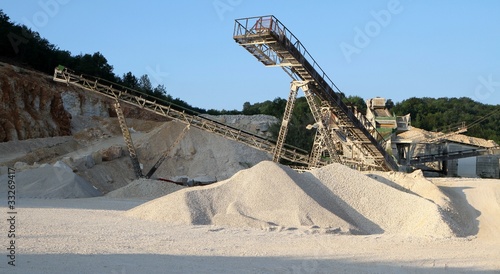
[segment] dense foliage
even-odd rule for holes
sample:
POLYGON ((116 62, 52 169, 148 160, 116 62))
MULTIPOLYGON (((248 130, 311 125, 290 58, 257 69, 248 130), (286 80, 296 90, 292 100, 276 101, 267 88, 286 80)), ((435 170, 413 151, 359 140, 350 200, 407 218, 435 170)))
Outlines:
POLYGON ((398 115, 411 114, 412 126, 431 131, 456 131, 463 121, 468 128, 466 135, 487 139, 500 143, 500 106, 488 105, 477 102, 465 97, 459 98, 416 98, 414 97, 395 104, 392 110, 398 115))
MULTIPOLYGON (((311 130, 306 130, 306 126, 310 124, 314 124, 314 120, 308 106, 306 99, 303 97, 298 97, 295 103, 292 116, 289 122, 286 143, 308 150, 312 145, 315 132, 311 130)), ((247 115, 263 114, 275 116, 281 120, 283 116, 287 102, 287 99, 277 98, 272 101, 268 100, 263 102, 252 104, 245 102, 243 106, 242 114, 247 115)), ((275 138, 277 138, 281 124, 275 124, 270 129, 270 131, 275 138)))

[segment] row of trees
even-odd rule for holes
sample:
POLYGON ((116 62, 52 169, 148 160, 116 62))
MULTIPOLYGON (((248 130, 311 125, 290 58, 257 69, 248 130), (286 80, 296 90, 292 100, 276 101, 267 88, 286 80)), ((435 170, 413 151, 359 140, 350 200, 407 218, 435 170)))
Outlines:
MULTIPOLYGON (((464 123, 468 128, 467 135, 482 138, 500 143, 500 106, 488 105, 477 102, 465 97, 459 98, 417 98, 413 97, 394 104, 391 100, 387 100, 386 107, 392 111, 395 115, 405 115, 410 113, 412 118, 412 126, 424 129, 430 131, 440 131, 444 132, 455 131, 464 123)), ((287 136, 287 143, 306 149, 310 148, 312 144, 314 136, 314 132, 305 130, 306 126, 315 122, 304 97, 297 99, 289 127, 289 133, 287 136)), ((268 101, 251 104, 248 102, 244 103, 242 113, 247 115, 260 114, 272 115, 281 119, 286 105, 286 99, 277 98, 272 101, 268 101)), ((363 99, 358 96, 347 96, 343 100, 347 105, 356 106, 361 113, 366 113, 366 105, 363 99)), ((270 131, 277 137, 279 129, 279 124, 270 131)))
POLYGON ((398 115, 402 115, 410 113, 412 118, 412 126, 431 131, 455 131, 463 121, 468 127, 467 135, 496 141, 495 142, 500 144, 500 106, 488 105, 477 102, 467 97, 455 98, 417 98, 413 97, 398 103, 391 110, 398 115))

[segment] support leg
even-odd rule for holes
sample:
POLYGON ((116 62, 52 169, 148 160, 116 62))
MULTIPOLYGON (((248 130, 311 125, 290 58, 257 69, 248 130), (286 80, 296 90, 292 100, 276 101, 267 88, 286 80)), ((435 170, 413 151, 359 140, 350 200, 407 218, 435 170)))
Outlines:
POLYGON ((329 153, 331 158, 334 162, 343 163, 342 158, 337 154, 334 138, 325 124, 324 124, 322 115, 319 107, 313 94, 310 90, 308 85, 302 87, 306 98, 312 113, 318 127, 317 128, 322 138, 324 144, 329 153))
POLYGON ((132 140, 128 127, 127 127, 123 112, 122 112, 119 101, 117 99, 114 105, 115 109, 123 136, 128 149, 134 171, 135 174, 137 178, 139 178, 143 177, 142 172, 132 140))
POLYGON ((277 141, 273 154, 273 162, 279 162, 281 155, 283 146, 285 142, 286 136, 288 131, 288 127, 289 121, 291 117, 293 109, 299 88, 302 82, 298 81, 292 81, 290 91, 289 97, 286 105, 284 114, 277 141))

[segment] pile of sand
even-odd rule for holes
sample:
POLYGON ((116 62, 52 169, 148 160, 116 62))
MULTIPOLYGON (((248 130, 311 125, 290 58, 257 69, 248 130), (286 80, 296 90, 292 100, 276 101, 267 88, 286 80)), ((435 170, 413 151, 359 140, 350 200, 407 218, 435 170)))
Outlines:
POLYGON ((173 183, 155 180, 145 179, 137 179, 125 186, 116 190, 110 192, 105 196, 113 198, 132 198, 153 199, 158 198, 163 196, 185 188, 184 186, 177 185, 173 183))
MULTIPOLYGON (((42 165, 41 167, 20 172, 15 174, 16 188, 16 196, 22 198, 83 198, 101 196, 101 192, 95 188, 87 181, 73 172, 70 168, 63 163, 59 162, 53 165, 42 165)), ((0 185, 7 185, 7 180, 6 176, 2 176, 0 179, 0 185)))
POLYGON ((132 210, 127 214, 151 220, 160 220, 175 224, 206 225, 210 224, 248 227, 267 228, 273 226, 295 227, 315 225, 328 228, 339 228, 343 231, 357 230, 357 228, 329 211, 339 211, 337 204, 327 205, 328 196, 324 196, 319 184, 310 184, 305 178, 288 167, 280 166, 272 162, 265 161, 248 170, 241 171, 228 180, 206 187, 196 187, 185 189, 147 203, 132 210))
POLYGON ((494 242, 499 240, 500 230, 500 195, 500 180, 482 179, 433 178, 432 181, 437 184, 449 197, 454 210, 449 213, 453 220, 458 224, 460 229, 457 234, 460 236, 469 236, 474 235, 483 240, 490 242, 494 242))
POLYGON ((427 199, 395 189, 368 177, 359 172, 338 164, 327 166, 309 173, 299 174, 289 168, 268 161, 264 161, 250 169, 242 171, 225 181, 206 187, 196 187, 182 190, 144 204, 128 211, 127 215, 144 219, 168 222, 174 224, 237 226, 244 227, 267 228, 279 227, 284 228, 317 227, 340 233, 364 234, 393 233, 420 236, 449 237, 454 235, 437 205, 427 199))
POLYGON ((421 170, 417 170, 411 173, 395 172, 390 172, 372 171, 366 172, 367 176, 397 189, 421 196, 422 197, 430 200, 439 206, 444 210, 451 210, 451 203, 449 197, 445 194, 433 183, 426 178, 421 170))
POLYGON ((186 125, 178 122, 166 122, 161 126, 144 135, 141 139, 134 140, 140 162, 144 165, 145 172, 147 172, 167 150, 171 149, 169 156, 165 160, 153 176, 159 178, 169 178, 177 176, 185 176, 192 178, 203 176, 208 176, 219 181, 224 180, 232 176, 237 172, 241 170, 252 166, 264 160, 270 160, 270 155, 265 152, 258 150, 237 142, 229 140, 221 136, 203 131, 197 128, 191 127, 182 140, 176 147, 171 148, 175 140, 177 139, 186 125))
POLYGON ((362 174, 362 173, 339 164, 333 164, 311 172, 313 176, 321 181, 332 193, 335 198, 343 202, 344 210, 363 227, 378 227, 387 233, 441 237, 455 236, 450 226, 455 225, 451 219, 445 215, 439 206, 426 198, 410 193, 396 189, 362 174))

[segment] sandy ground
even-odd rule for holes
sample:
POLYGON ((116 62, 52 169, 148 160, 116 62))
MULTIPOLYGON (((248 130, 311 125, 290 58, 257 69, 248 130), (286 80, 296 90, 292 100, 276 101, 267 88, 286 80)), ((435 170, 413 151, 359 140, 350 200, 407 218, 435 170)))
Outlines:
MULTIPOLYGON (((322 234, 306 230, 266 231, 260 229, 207 226, 170 225, 164 222, 141 220, 125 216, 124 212, 146 201, 137 199, 114 199, 105 197, 78 199, 18 199, 16 255, 16 267, 8 266, 6 256, 0 266, 1 273, 209 273, 472 273, 500 273, 500 220, 499 193, 500 180, 460 179, 438 179, 434 181, 451 198, 452 202, 461 205, 465 211, 476 216, 476 235, 463 238, 454 237, 450 238, 412 237, 390 234, 382 234, 362 236, 322 234)), ((3 237, 5 244, 7 244, 7 237, 3 237)), ((6 230, 3 220, 2 230, 6 230)), ((4 198, 1 203, 8 204, 4 198)))

